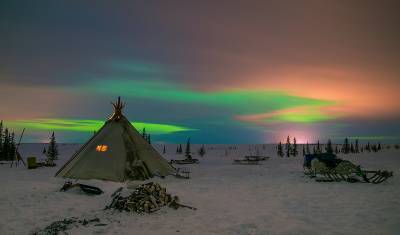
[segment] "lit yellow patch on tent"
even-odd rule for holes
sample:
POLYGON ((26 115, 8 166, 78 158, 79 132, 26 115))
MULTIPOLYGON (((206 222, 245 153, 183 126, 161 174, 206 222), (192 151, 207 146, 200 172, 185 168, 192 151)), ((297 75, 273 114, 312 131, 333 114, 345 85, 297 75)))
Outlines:
POLYGON ((106 145, 99 145, 96 147, 96 151, 101 152, 106 152, 108 150, 108 146, 106 145))

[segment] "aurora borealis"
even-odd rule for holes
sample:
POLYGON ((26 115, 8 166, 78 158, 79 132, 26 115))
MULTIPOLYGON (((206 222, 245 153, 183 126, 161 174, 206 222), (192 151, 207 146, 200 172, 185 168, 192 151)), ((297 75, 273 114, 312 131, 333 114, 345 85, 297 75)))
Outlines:
MULTIPOLYGON (((74 120, 52 119, 37 119, 35 120, 18 120, 9 122, 8 124, 15 127, 23 128, 23 127, 34 130, 47 130, 62 131, 85 132, 92 132, 96 131, 101 128, 105 121, 99 120, 74 120)), ((147 131, 156 134, 165 134, 177 132, 181 131, 185 131, 194 130, 187 128, 178 126, 161 124, 136 122, 131 124, 137 129, 141 131, 143 128, 147 128, 147 131)))
POLYGON ((0 1, 0 33, 2 37, 0 45, 0 117, 6 125, 17 132, 26 127, 26 142, 46 141, 50 132, 55 131, 61 142, 84 142, 112 113, 110 102, 120 95, 127 104, 124 113, 139 131, 145 126, 155 142, 184 142, 189 135, 194 143, 268 143, 283 140, 287 135, 296 136, 300 142, 331 139, 341 142, 344 137, 357 138, 364 141, 400 142, 400 107, 398 91, 400 87, 400 40, 398 2, 394 1, 255 1, 153 1, 120 2, 20 1, 0 1))

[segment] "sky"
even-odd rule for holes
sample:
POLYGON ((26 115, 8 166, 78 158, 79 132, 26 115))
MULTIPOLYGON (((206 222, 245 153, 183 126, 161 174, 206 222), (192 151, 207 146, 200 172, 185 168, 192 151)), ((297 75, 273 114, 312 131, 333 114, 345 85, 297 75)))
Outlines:
POLYGON ((83 143, 100 127, 113 111, 110 103, 120 96, 126 103, 124 114, 140 132, 144 127, 152 136, 153 142, 170 143, 184 143, 189 136, 194 143, 234 144, 239 143, 274 143, 285 140, 288 135, 295 136, 299 143, 331 140, 341 143, 345 137, 362 141, 400 142, 400 26, 399 1, 283 0, 242 1, 230 0, 174 1, 14 1, 2 0, 0 7, 0 119, 18 135, 25 126, 24 142, 46 142, 54 130, 59 142, 83 143))

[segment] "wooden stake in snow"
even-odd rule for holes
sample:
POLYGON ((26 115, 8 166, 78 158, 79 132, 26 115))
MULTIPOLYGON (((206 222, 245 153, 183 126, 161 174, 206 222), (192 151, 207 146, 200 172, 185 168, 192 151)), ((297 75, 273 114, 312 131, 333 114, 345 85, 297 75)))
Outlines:
POLYGON ((19 161, 23 161, 22 162, 25 167, 26 165, 24 161, 18 151, 18 149, 20 145, 25 129, 24 127, 23 130, 21 134, 17 145, 15 150, 14 157, 15 155, 15 159, 14 162, 13 160, 10 167, 12 167, 15 160, 15 164, 17 167, 19 162, 19 161))

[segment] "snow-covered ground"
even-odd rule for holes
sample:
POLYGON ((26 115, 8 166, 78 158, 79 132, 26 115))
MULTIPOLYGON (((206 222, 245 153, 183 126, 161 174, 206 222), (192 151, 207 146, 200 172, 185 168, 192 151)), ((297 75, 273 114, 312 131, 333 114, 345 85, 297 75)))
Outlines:
MULTIPOLYGON (((93 180, 84 182, 100 187, 105 193, 98 196, 88 196, 76 190, 65 192, 58 191, 66 180, 53 177, 55 173, 72 154, 78 149, 80 145, 59 145, 61 155, 57 167, 28 170, 23 167, 11 168, 7 165, 0 165, 1 190, 0 195, 0 234, 29 234, 45 227, 54 221, 72 217, 85 218, 89 219, 97 217, 107 226, 79 226, 66 231, 71 234, 256 234, 400 234, 400 151, 393 149, 375 153, 356 154, 344 157, 369 169, 391 169, 395 175, 387 181, 378 185, 362 183, 319 183, 304 176, 302 166, 303 157, 291 158, 277 158, 274 145, 267 145, 265 150, 259 145, 259 153, 273 157, 261 165, 233 165, 232 160, 249 153, 249 148, 254 155, 256 146, 239 145, 236 150, 223 145, 206 145, 206 155, 200 159, 200 164, 184 166, 192 169, 191 179, 187 180, 170 177, 163 179, 155 178, 151 180, 159 182, 172 194, 180 197, 181 203, 196 207, 199 210, 181 209, 176 210, 166 207, 156 213, 141 215, 102 210, 111 200, 111 195, 117 188, 127 184, 93 180)), ((25 144, 20 148, 24 157, 42 155, 43 144, 25 144)), ((166 159, 181 158, 175 155, 176 145, 167 145, 166 159)), ((199 146, 194 145, 192 149, 197 150, 199 146)), ((157 146, 160 151, 163 146, 157 146)))

